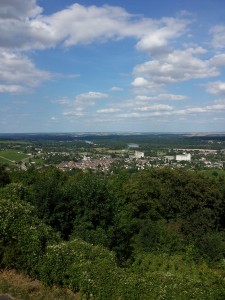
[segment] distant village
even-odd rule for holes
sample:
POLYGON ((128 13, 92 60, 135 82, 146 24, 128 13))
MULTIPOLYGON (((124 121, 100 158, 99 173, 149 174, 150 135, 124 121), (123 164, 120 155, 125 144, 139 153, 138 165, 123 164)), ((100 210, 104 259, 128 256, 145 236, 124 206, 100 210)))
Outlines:
POLYGON ((4 146, 5 150, 15 149, 16 154, 25 156, 21 160, 15 161, 6 158, 5 162, 11 163, 22 170, 26 170, 30 167, 41 168, 48 166, 55 166, 59 169, 65 171, 88 171, 108 173, 112 173, 122 169, 133 170, 141 170, 149 168, 162 168, 166 167, 174 169, 176 168, 195 169, 225 169, 225 149, 205 149, 197 148, 193 149, 187 148, 172 148, 162 149, 158 148, 153 150, 143 151, 141 145, 131 143, 124 149, 116 150, 111 147, 105 147, 95 144, 91 141, 86 141, 81 145, 77 146, 74 143, 71 147, 65 142, 60 144, 56 143, 51 147, 44 143, 42 147, 15 145, 4 146))
MULTIPOLYGON (((190 150, 186 149, 176 149, 175 151, 184 153, 180 154, 172 155, 146 156, 144 152, 135 150, 134 153, 128 156, 122 153, 116 157, 112 157, 111 155, 88 155, 88 153, 84 154, 82 159, 76 161, 72 160, 68 161, 63 161, 56 166, 62 170, 67 170, 80 169, 84 171, 89 169, 89 170, 105 172, 113 172, 114 169, 121 168, 130 169, 134 168, 138 170, 142 170, 148 168, 160 168, 164 167, 175 168, 189 168, 193 169, 198 168, 210 168, 225 169, 225 161, 217 158, 218 152, 217 150, 195 149, 190 150)), ((225 155, 225 149, 219 152, 219 154, 225 155)))

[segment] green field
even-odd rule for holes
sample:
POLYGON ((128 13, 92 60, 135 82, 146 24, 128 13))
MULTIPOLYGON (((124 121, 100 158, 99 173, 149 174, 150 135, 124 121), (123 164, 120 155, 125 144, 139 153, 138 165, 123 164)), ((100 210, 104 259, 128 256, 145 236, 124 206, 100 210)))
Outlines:
POLYGON ((158 150, 157 152, 157 156, 162 156, 166 155, 166 152, 162 150, 158 150))
POLYGON ((32 159, 32 163, 33 162, 37 165, 41 165, 45 162, 44 161, 43 159, 32 159))
POLYGON ((0 162, 4 163, 12 161, 10 162, 18 162, 26 158, 28 158, 28 155, 25 154, 18 151, 19 150, 14 150, 10 149, 8 150, 0 151, 0 162))
POLYGON ((202 173, 207 176, 217 176, 215 177, 220 176, 225 177, 225 170, 217 169, 210 169, 208 170, 201 170, 200 173, 202 173))
POLYGON ((1 157, 0 158, 0 164, 4 164, 13 165, 14 163, 1 157))
POLYGON ((19 140, 13 141, 15 140, 0 140, 0 144, 4 144, 5 146, 5 144, 16 145, 31 145, 31 143, 27 141, 19 140))

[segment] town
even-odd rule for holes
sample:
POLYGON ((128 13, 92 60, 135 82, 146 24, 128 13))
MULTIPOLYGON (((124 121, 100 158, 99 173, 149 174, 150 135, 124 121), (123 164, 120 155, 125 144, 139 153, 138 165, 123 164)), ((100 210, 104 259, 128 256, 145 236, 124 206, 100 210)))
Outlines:
POLYGON ((36 137, 31 140, 27 138, 23 140, 13 139, 1 138, 0 143, 0 163, 12 168, 18 168, 25 170, 32 167, 37 169, 49 166, 54 166, 64 171, 89 171, 106 173, 112 173, 122 169, 133 171, 143 170, 147 168, 178 168, 202 170, 207 169, 216 170, 221 170, 225 168, 225 142, 224 137, 213 136, 190 139, 190 137, 177 135, 170 136, 150 135, 99 135, 85 136, 77 136, 61 137, 61 141, 57 135, 47 139, 36 137))

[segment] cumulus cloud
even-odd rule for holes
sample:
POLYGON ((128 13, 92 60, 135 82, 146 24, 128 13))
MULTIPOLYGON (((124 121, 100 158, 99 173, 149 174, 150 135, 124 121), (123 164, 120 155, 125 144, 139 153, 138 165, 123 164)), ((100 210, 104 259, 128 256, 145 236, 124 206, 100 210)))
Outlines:
POLYGON ((200 78, 207 78, 217 76, 220 74, 219 69, 215 66, 211 60, 203 59, 199 58, 198 55, 206 53, 205 49, 200 47, 196 48, 188 48, 184 50, 175 50, 162 57, 158 60, 154 59, 146 62, 135 67, 133 72, 136 77, 132 83, 133 86, 138 87, 142 86, 146 87, 150 89, 154 86, 163 86, 172 83, 200 78))
POLYGON ((115 92, 123 91, 123 88, 119 87, 115 87, 117 86, 113 87, 110 89, 110 91, 115 92))
POLYGON ((186 30, 187 25, 189 21, 185 19, 163 18, 157 22, 155 22, 154 26, 147 31, 137 44, 137 48, 138 50, 147 51, 154 51, 164 47, 168 45, 169 40, 176 38, 183 34, 186 30))
POLYGON ((106 5, 99 7, 94 5, 87 7, 76 3, 63 10, 57 12, 51 15, 47 15, 41 14, 42 8, 36 4, 36 0, 26 0, 22 1, 16 0, 2 0, 0 3, 0 24, 1 28, 0 43, 0 47, 9 49, 13 48, 22 49, 40 49, 52 47, 62 43, 63 45, 67 47, 79 44, 89 44, 96 41, 103 42, 109 40, 118 40, 128 37, 132 37, 138 40, 137 47, 140 50, 153 50, 167 45, 169 40, 179 36, 184 33, 188 23, 187 19, 165 18, 159 20, 155 20, 130 14, 124 9, 120 7, 106 5))
POLYGON ((184 115, 197 114, 208 113, 206 114, 213 113, 224 113, 225 109, 225 101, 221 100, 223 101, 216 101, 209 105, 204 105, 200 107, 190 107, 183 109, 175 109, 173 112, 174 115, 184 115))
POLYGON ((59 104, 67 106, 67 110, 62 114, 65 116, 83 116, 87 114, 89 108, 95 106, 96 102, 96 100, 104 99, 108 98, 108 95, 104 93, 91 91, 89 92, 80 94, 76 96, 74 100, 70 101, 67 100, 69 99, 62 99, 62 101, 58 101, 59 104))
POLYGON ((169 111, 173 109, 172 106, 161 104, 157 104, 155 105, 145 106, 137 108, 137 110, 142 111, 166 111, 170 110, 169 111))
POLYGON ((120 109, 116 108, 110 108, 106 109, 102 109, 95 111, 98 113, 112 113, 120 111, 120 109))
MULTIPOLYGON (((40 81, 49 79, 52 76, 47 72, 37 69, 29 58, 18 54, 27 51, 37 49, 44 49, 61 45, 65 47, 69 47, 81 44, 89 44, 95 42, 105 42, 109 40, 118 40, 133 37, 137 42, 137 49, 147 51, 152 51, 167 46, 170 40, 183 34, 186 30, 189 21, 185 18, 181 19, 177 18, 163 18, 158 20, 130 14, 124 8, 108 5, 98 6, 92 5, 87 7, 83 5, 76 3, 62 10, 50 15, 45 15, 43 9, 38 5, 36 0, 2 0, 0 3, 0 48, 6 57, 11 57, 16 70, 9 82, 3 80, 2 84, 14 83, 14 85, 24 81, 33 86, 37 85, 40 81), (17 56, 17 60, 24 61, 24 69, 20 68, 18 72, 16 68, 17 64, 14 56, 17 56), (20 79, 16 80, 20 71, 22 71, 20 79)), ((151 83, 142 76, 133 80, 133 86, 145 86, 151 87, 151 83)), ((6 71, 1 71, 0 80, 2 76, 8 77, 11 75, 6 71)), ((110 91, 122 91, 117 87, 113 87, 110 91)))
POLYGON ((0 52, 0 82, 2 86, 5 90, 5 92, 7 88, 9 92, 21 91, 22 88, 27 87, 34 87, 40 84, 42 81, 51 79, 52 77, 51 73, 36 68, 32 61, 28 57, 21 55, 13 53, 5 52, 0 52))
POLYGON ((216 48, 220 49, 225 48, 225 25, 221 24, 220 25, 216 25, 211 28, 210 31, 210 32, 212 36, 212 40, 211 42, 213 47, 216 48))
POLYGON ((94 6, 85 7, 79 4, 75 4, 64 10, 54 14, 52 16, 40 18, 44 23, 49 25, 57 33, 58 39, 64 39, 64 45, 69 46, 79 44, 87 44, 97 40, 104 41, 111 39, 117 40, 127 37, 134 37, 138 39, 137 48, 140 50, 152 50, 167 45, 169 39, 175 38, 185 32, 186 27, 189 22, 185 19, 168 18, 164 18, 160 20, 156 20, 134 16, 130 14, 124 9, 120 7, 116 7, 105 5, 101 7, 94 6))
POLYGON ((225 54, 218 54, 209 59, 209 63, 214 66, 218 67, 222 67, 225 66, 225 54))
POLYGON ((36 4, 36 0, 22 0, 24 1, 16 0, 1 0, 0 3, 0 39, 0 47, 4 49, 12 49, 31 48, 35 48, 40 42, 36 40, 36 34, 38 37, 38 30, 35 35, 35 31, 32 27, 32 21, 39 17, 41 12, 42 12, 42 8, 36 4))
POLYGON ((214 101, 210 104, 205 104, 200 107, 196 106, 191 106, 183 108, 178 108, 175 106, 167 105, 159 103, 154 103, 150 105, 144 101, 136 101, 135 99, 131 100, 131 99, 124 102, 119 105, 115 105, 115 108, 97 110, 97 113, 101 114, 106 113, 111 113, 110 118, 114 120, 120 120, 120 121, 128 119, 136 118, 140 118, 140 120, 151 118, 162 117, 164 116, 173 118, 175 117, 194 116, 192 117, 201 116, 207 116, 207 118, 216 114, 219 116, 222 112, 223 115, 225 111, 225 100, 214 101))
POLYGON ((20 93, 24 91, 24 87, 23 87, 19 85, 4 85, 0 84, 0 93, 20 93))
POLYGON ((76 101, 82 101, 96 99, 103 99, 108 97, 108 95, 104 93, 99 92, 95 92, 91 91, 89 92, 80 94, 76 97, 76 101))
POLYGON ((208 93, 216 95, 225 95, 225 82, 217 81, 216 82, 212 82, 208 84, 206 88, 208 93))
POLYGON ((6 18, 25 19, 28 17, 34 17, 42 12, 42 8, 36 4, 36 0, 1 0, 0 5, 0 18, 6 18))
POLYGON ((140 95, 136 96, 137 101, 138 100, 145 101, 180 101, 185 100, 189 97, 183 95, 173 94, 159 94, 155 96, 152 96, 140 95))
POLYGON ((137 77, 137 79, 136 77, 132 83, 133 86, 136 87, 144 87, 149 85, 148 79, 147 81, 145 78, 141 77, 137 77))

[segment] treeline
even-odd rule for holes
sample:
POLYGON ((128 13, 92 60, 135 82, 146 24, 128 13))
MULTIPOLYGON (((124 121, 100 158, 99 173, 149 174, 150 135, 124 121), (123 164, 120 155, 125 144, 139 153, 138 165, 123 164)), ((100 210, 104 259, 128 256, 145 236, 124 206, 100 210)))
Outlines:
POLYGON ((225 273, 225 178, 218 176, 206 177, 202 174, 192 171, 161 169, 131 173, 125 170, 108 176, 90 173, 67 173, 51 167, 40 170, 16 171, 9 173, 0 167, 0 254, 1 268, 14 268, 40 280, 47 285, 57 284, 80 292, 84 299, 225 299, 224 277, 225 273))

